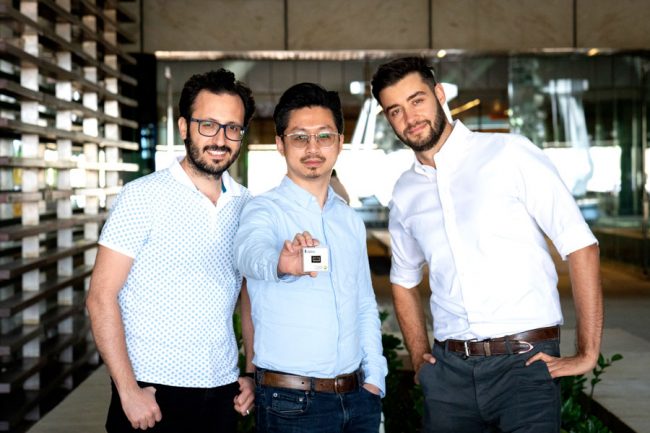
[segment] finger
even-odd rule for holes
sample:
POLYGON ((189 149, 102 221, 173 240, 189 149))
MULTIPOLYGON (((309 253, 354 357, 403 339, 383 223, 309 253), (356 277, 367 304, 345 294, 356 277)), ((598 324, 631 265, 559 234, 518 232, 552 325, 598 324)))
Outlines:
POLYGON ((305 238, 303 234, 299 233, 295 235, 293 242, 294 245, 301 246, 305 246, 305 238))
POLYGON ((318 272, 312 271, 314 272, 309 272, 309 276, 312 278, 316 278, 318 276, 318 272))
POLYGON ((287 239, 284 243, 284 250, 290 253, 294 253, 295 251, 295 247, 299 245, 297 244, 295 244, 288 240, 287 239))
POLYGON ((302 234, 302 236, 304 239, 305 245, 308 246, 313 246, 313 239, 311 235, 308 231, 304 231, 302 234))
POLYGON ((436 359, 432 354, 428 353, 427 353, 423 355, 423 359, 427 362, 431 364, 435 364, 436 363, 436 359))
POLYGON ((542 352, 539 352, 531 357, 526 361, 525 365, 528 366, 535 362, 539 360, 545 361, 546 354, 542 352))

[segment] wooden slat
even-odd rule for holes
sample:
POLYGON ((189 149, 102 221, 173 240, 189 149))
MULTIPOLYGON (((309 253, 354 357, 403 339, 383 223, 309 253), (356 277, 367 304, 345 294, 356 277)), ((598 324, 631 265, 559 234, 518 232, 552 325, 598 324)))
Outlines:
POLYGON ((116 21, 106 15, 103 10, 99 8, 95 5, 87 0, 79 0, 79 4, 103 20, 106 29, 107 25, 114 29, 117 35, 122 37, 126 42, 131 43, 135 42, 135 38, 133 37, 122 29, 120 27, 116 21))
POLYGON ((61 18, 80 28, 85 36, 89 39, 97 42, 101 46, 102 46, 108 51, 119 56, 124 60, 134 65, 137 63, 136 59, 131 56, 107 40, 99 34, 86 26, 79 18, 68 12, 61 7, 52 0, 38 0, 38 3, 45 6, 57 14, 61 18))
POLYGON ((20 258, 10 263, 0 265, 0 280, 13 278, 29 271, 55 262, 63 258, 75 255, 83 252, 96 246, 96 241, 92 240, 82 240, 77 242, 71 247, 61 247, 46 251, 45 253, 38 257, 32 258, 20 258))
POLYGON ((60 367, 59 373, 48 379, 39 391, 20 391, 4 396, 0 396, 0 431, 10 431, 22 422, 25 416, 37 405, 60 387, 64 380, 85 366, 96 351, 93 345, 89 344, 89 349, 79 358, 70 364, 57 363, 60 367))
POLYGON ((92 273, 92 266, 83 266, 74 270, 72 276, 60 276, 42 283, 38 291, 23 291, 11 297, 0 302, 0 318, 7 318, 55 294, 63 288, 77 284, 81 282, 92 273))
POLYGON ((53 43, 62 51, 68 51, 80 59, 87 65, 96 67, 107 75, 118 78, 122 81, 134 86, 138 84, 135 78, 126 75, 104 63, 93 58, 83 51, 82 47, 72 42, 67 41, 49 28, 34 21, 6 3, 0 3, 0 17, 9 18, 25 26, 28 26, 37 31, 41 36, 46 38, 53 43))
POLYGON ((28 342, 36 338, 47 329, 54 327, 59 323, 77 313, 82 312, 84 308, 83 304, 66 306, 56 306, 41 316, 41 322, 36 325, 26 325, 20 326, 8 333, 0 335, 0 356, 8 356, 28 342))
POLYGON ((0 91, 19 100, 29 100, 39 102, 52 108, 63 110, 69 110, 91 118, 97 118, 107 123, 115 123, 132 128, 138 128, 138 122, 120 117, 111 116, 97 110, 93 110, 77 102, 61 100, 53 95, 43 92, 39 92, 26 88, 15 82, 5 79, 0 79, 0 91))
POLYGON ((7 58, 12 58, 29 63, 39 68, 39 73, 50 76, 56 79, 66 81, 71 81, 88 91, 95 92, 108 99, 114 99, 125 105, 133 107, 137 107, 137 101, 109 91, 103 87, 84 78, 79 74, 73 71, 68 71, 49 61, 34 56, 17 47, 12 45, 6 41, 0 39, 0 54, 7 58))
POLYGON ((111 140, 101 137, 90 136, 79 132, 62 130, 57 128, 47 127, 26 123, 12 119, 1 118, 0 121, 0 129, 4 129, 23 134, 33 134, 53 140, 60 139, 68 139, 76 143, 95 143, 105 147, 116 147, 131 150, 137 150, 139 147, 137 143, 118 140, 111 140))
POLYGON ((0 203, 15 203, 30 202, 34 202, 42 200, 43 196, 41 192, 10 192, 0 191, 0 203))
POLYGON ((24 358, 18 363, 8 366, 5 371, 0 372, 0 394, 7 394, 17 389, 25 380, 44 369, 49 364, 56 363, 58 357, 63 350, 76 344, 85 338, 90 329, 89 321, 84 318, 74 320, 73 332, 68 334, 60 334, 41 344, 41 356, 35 357, 24 358))
POLYGON ((43 169, 47 168, 62 169, 70 169, 77 168, 79 164, 75 161, 65 160, 48 161, 40 158, 28 158, 16 157, 0 156, 0 166, 9 167, 34 168, 39 168, 43 169))
POLYGON ((62 229, 66 229, 81 225, 90 222, 101 222, 105 220, 108 214, 106 211, 96 215, 82 214, 74 215, 70 218, 64 218, 43 220, 36 225, 27 225, 19 224, 0 227, 0 241, 7 241, 18 240, 27 237, 62 229))

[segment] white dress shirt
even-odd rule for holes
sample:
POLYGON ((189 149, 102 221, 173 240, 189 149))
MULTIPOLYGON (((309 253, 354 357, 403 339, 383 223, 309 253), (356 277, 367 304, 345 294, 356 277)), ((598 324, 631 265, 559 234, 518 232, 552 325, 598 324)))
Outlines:
POLYGON ((436 168, 423 165, 417 161, 396 183, 390 205, 389 228, 392 246, 391 282, 410 289, 421 282, 424 264, 428 264, 431 295, 430 304, 434 322, 434 337, 439 340, 453 339, 492 338, 536 328, 561 324, 562 317, 557 287, 557 274, 544 237, 548 236, 563 258, 581 248, 597 243, 575 202, 550 161, 541 150, 523 137, 511 134, 472 133, 460 121, 456 121, 451 134, 441 149, 434 157, 436 168))

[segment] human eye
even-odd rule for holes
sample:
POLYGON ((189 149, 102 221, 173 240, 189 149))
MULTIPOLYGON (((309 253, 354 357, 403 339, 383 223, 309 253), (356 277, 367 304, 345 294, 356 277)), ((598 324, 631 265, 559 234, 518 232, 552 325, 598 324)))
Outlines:
POLYGON ((243 128, 242 126, 235 124, 230 124, 226 126, 229 131, 234 133, 239 134, 242 132, 243 128))
POLYGON ((396 118, 401 112, 402 111, 398 108, 394 108, 388 111, 388 113, 389 117, 394 118, 396 118))
POLYGON ((215 129, 216 125, 216 123, 212 121, 207 120, 203 120, 199 122, 199 127, 200 125, 201 129, 208 131, 212 131, 215 129))
POLYGON ((413 105, 418 105, 422 103, 423 101, 424 103, 424 98, 415 98, 413 101, 413 105))
POLYGON ((292 135, 294 141, 300 143, 306 143, 309 141, 309 137, 311 137, 307 134, 304 134, 298 133, 292 135))

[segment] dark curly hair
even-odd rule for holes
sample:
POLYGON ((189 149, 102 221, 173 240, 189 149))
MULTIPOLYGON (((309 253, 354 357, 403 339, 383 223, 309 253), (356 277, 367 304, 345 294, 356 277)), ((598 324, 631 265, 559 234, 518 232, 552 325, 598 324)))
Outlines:
POLYGON ((196 74, 190 77, 183 87, 179 103, 179 110, 180 116, 184 118, 189 122, 191 117, 194 102, 197 96, 202 90, 206 90, 216 94, 221 94, 226 93, 239 96, 243 103, 245 111, 244 118, 244 126, 247 127, 255 111, 255 103, 251 89, 241 82, 236 80, 234 73, 222 68, 215 71, 211 71, 201 74, 196 74))

